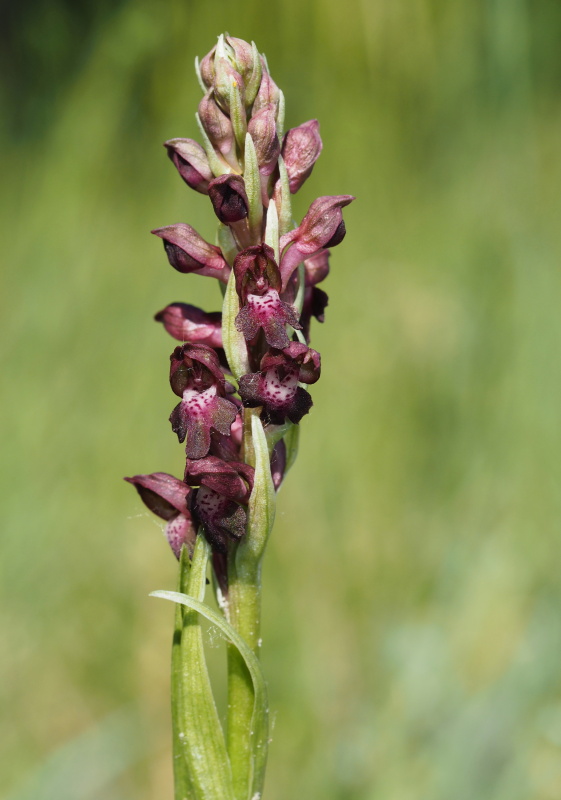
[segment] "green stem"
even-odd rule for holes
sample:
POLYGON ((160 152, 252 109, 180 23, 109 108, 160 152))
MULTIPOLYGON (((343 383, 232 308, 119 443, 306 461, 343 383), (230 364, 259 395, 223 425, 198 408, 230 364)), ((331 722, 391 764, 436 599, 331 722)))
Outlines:
MULTIPOLYGON (((181 716, 183 704, 182 681, 182 674, 183 670, 181 644, 184 620, 184 607, 178 604, 175 611, 175 624, 172 647, 171 701, 172 719, 173 754, 173 766, 175 793, 175 800, 191 800, 194 796, 194 792, 189 775, 187 762, 184 754, 183 737, 178 737, 181 730, 181 716)), ((185 546, 181 551, 178 591, 182 593, 187 590, 190 570, 190 564, 185 546)))
MULTIPOLYGON (((255 698, 252 680, 244 659, 236 647, 229 645, 227 654, 228 666, 228 686, 227 745, 231 766, 234 791, 237 800, 248 800, 248 790, 251 785, 254 753, 252 722, 255 698)), ((241 575, 235 564, 234 553, 231 555, 229 573, 228 616, 229 622, 242 637, 254 653, 258 655, 260 639, 261 593, 260 568, 250 573, 244 569, 241 575)))
MULTIPOLYGON (((176 800, 235 800, 224 737, 214 700, 205 659, 201 626, 198 611, 185 608, 182 615, 182 626, 176 630, 172 660, 173 668, 172 700, 173 704, 174 751, 176 786, 176 800)), ((201 533, 197 536, 190 570, 186 566, 186 556, 182 560, 182 583, 188 595, 198 602, 204 601, 207 565, 211 548, 201 533)))

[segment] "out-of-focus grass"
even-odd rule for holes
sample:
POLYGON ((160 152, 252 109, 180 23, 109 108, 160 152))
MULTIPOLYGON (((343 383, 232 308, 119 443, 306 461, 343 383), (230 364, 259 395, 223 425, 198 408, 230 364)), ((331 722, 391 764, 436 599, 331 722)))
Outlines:
MULTIPOLYGON (((172 610, 146 597, 151 589, 175 587, 175 566, 160 531, 120 476, 158 470, 180 473, 182 455, 166 420, 174 400, 167 385, 167 358, 172 345, 150 316, 169 301, 186 300, 215 311, 220 295, 212 282, 174 273, 148 229, 183 219, 212 237, 208 200, 185 189, 159 145, 166 137, 196 135, 193 115, 199 95, 191 60, 209 50, 221 29, 258 42, 287 97, 289 126, 318 116, 326 149, 295 204, 299 216, 317 194, 355 193, 359 199, 346 213, 349 235, 333 256, 327 324, 314 330, 314 343, 324 357, 324 374, 314 390, 315 408, 303 424, 301 457, 280 496, 278 521, 265 565, 264 658, 276 721, 266 796, 271 800, 310 797, 332 800, 556 800, 561 797, 559 520, 560 274, 559 35, 561 11, 552 3, 496 0, 444 4, 431 0, 295 2, 191 3, 139 0, 92 13, 83 46, 72 43, 71 6, 31 4, 14 29, 37 66, 49 64, 58 85, 15 70, 5 80, 3 159, 2 522, 2 793, 11 800, 39 797, 61 796, 61 779, 86 798, 153 800, 171 796, 167 695, 172 610), (122 725, 122 747, 112 750, 115 711, 135 721, 122 725)), ((214 671, 220 677, 222 648, 209 648, 214 671)))

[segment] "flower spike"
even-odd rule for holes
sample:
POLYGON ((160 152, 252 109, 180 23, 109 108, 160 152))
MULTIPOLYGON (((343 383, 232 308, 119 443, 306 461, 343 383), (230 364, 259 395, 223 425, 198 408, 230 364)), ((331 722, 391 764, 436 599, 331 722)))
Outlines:
POLYGON ((299 225, 294 228, 292 198, 310 176, 323 147, 317 120, 310 120, 284 133, 285 100, 257 46, 225 33, 195 67, 203 95, 196 116, 200 139, 174 138, 165 142, 167 153, 183 181, 198 194, 207 195, 219 222, 215 240, 206 241, 189 225, 182 222, 153 230, 162 241, 170 264, 178 272, 218 278, 223 299, 221 312, 209 313, 187 302, 170 302, 154 317, 178 343, 170 358, 169 385, 179 401, 170 415, 171 428, 185 448, 186 461, 183 481, 161 472, 129 478, 147 507, 166 522, 166 537, 180 563, 180 593, 164 593, 187 607, 176 611, 172 676, 175 796, 183 798, 262 798, 268 738, 266 687, 259 664, 261 568, 264 550, 274 522, 277 493, 299 450, 300 422, 313 406, 308 387, 320 379, 321 355, 309 346, 312 317, 323 323, 328 297, 318 286, 329 274, 330 250, 342 241, 346 233, 342 210, 355 198, 347 194, 315 198, 299 225), (206 669, 200 621, 206 616, 229 637, 227 738, 222 730, 206 669), (219 613, 209 610, 204 601, 209 562, 219 613))

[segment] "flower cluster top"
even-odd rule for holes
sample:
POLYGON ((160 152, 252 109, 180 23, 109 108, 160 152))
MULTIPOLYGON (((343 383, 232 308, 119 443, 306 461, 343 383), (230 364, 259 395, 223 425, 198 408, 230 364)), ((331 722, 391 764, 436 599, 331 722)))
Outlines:
POLYGON ((167 539, 178 558, 183 545, 192 548, 198 528, 202 528, 218 560, 244 536, 254 471, 247 445, 247 414, 259 414, 270 444, 272 479, 278 490, 287 467, 289 430, 311 409, 312 399, 306 387, 320 378, 320 354, 309 346, 312 317, 323 323, 328 297, 317 285, 328 276, 330 250, 346 236, 342 211, 354 198, 348 195, 320 197, 313 201, 298 227, 292 219, 291 199, 310 175, 322 148, 318 122, 313 119, 283 133, 284 96, 270 76, 266 60, 253 45, 225 34, 196 67, 204 94, 197 113, 202 143, 180 137, 165 142, 166 151, 185 184, 208 198, 219 221, 217 245, 205 241, 188 223, 178 223, 152 231, 163 243, 169 263, 178 271, 217 278, 224 292, 223 312, 208 313, 187 303, 173 302, 155 316, 178 343, 171 356, 170 385, 179 401, 169 416, 172 429, 186 446, 186 465, 183 480, 161 472, 127 478, 137 489, 146 506, 166 521, 167 539))

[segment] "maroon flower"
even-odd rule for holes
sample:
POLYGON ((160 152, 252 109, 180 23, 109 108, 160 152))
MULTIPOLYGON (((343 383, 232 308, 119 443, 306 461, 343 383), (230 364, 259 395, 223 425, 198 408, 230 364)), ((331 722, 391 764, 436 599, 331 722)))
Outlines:
POLYGON ((246 248, 237 255, 234 264, 237 291, 243 305, 236 319, 236 326, 243 334, 246 340, 251 341, 257 334, 259 330, 263 330, 267 343, 272 347, 282 349, 288 346, 290 340, 286 332, 287 323, 297 330, 301 328, 296 310, 287 303, 280 299, 279 294, 281 283, 280 272, 275 260, 272 248, 265 244, 261 244, 246 248))
POLYGON ((139 475, 124 479, 134 485, 145 505, 154 513, 167 522, 165 531, 167 539, 176 557, 179 558, 182 545, 186 545, 192 556, 196 533, 195 527, 187 503, 192 491, 184 482, 166 473, 155 473, 147 475, 139 475))
POLYGON ((282 154, 288 174, 291 193, 296 193, 310 175, 314 165, 322 150, 322 142, 319 132, 319 124, 317 120, 311 120, 295 128, 289 130, 285 135, 282 148, 282 154))
POLYGON ((188 186, 201 193, 208 194, 208 183, 214 177, 209 165, 208 159, 204 150, 196 141, 186 138, 176 138, 164 142, 169 157, 172 161, 183 179, 188 186))
POLYGON ((170 382, 172 390, 183 399, 174 409, 170 417, 172 428, 182 443, 187 436, 186 453, 189 458, 199 459, 207 455, 211 442, 211 428, 224 435, 229 435, 231 426, 237 414, 237 406, 224 397, 226 390, 226 382, 216 353, 212 348, 202 344, 188 344, 176 348, 171 357, 170 382))
POLYGON ((219 220, 223 223, 228 225, 240 221, 248 216, 249 204, 245 189, 244 179, 238 175, 226 174, 212 180, 209 185, 208 193, 212 202, 214 210, 219 220))
POLYGON ((252 488, 254 471, 252 467, 240 462, 226 462, 212 455, 198 460, 187 460, 185 474, 185 482, 192 487, 199 487, 193 494, 190 506, 204 528, 206 537, 214 548, 220 552, 226 553, 228 540, 239 540, 245 533, 247 517, 246 512, 242 505, 247 505, 252 488))
POLYGON ((184 273, 193 273, 217 278, 226 284, 230 270, 219 248, 206 242, 192 227, 185 223, 178 223, 161 228, 155 229, 151 232, 163 240, 169 263, 178 271, 184 273))
POLYGON ((297 424, 305 414, 309 412, 312 405, 312 399, 308 392, 298 385, 299 382, 310 384, 317 382, 320 375, 320 354, 299 342, 292 342, 281 351, 277 350, 270 351, 261 359, 260 372, 247 374, 241 377, 239 383, 239 393, 245 406, 250 407, 263 406, 261 417, 265 423, 282 424, 288 419, 297 424))
POLYGON ((314 200, 299 227, 281 237, 281 258, 280 269, 284 288, 298 264, 316 254, 322 249, 332 247, 340 243, 344 237, 346 232, 341 209, 351 203, 355 198, 351 196, 324 196, 314 200))
POLYGON ((172 337, 182 342, 205 344, 213 348, 222 348, 221 321, 221 312, 214 312, 208 313, 195 306, 183 303, 177 302, 169 305, 155 315, 155 320, 163 323, 166 330, 172 337))

